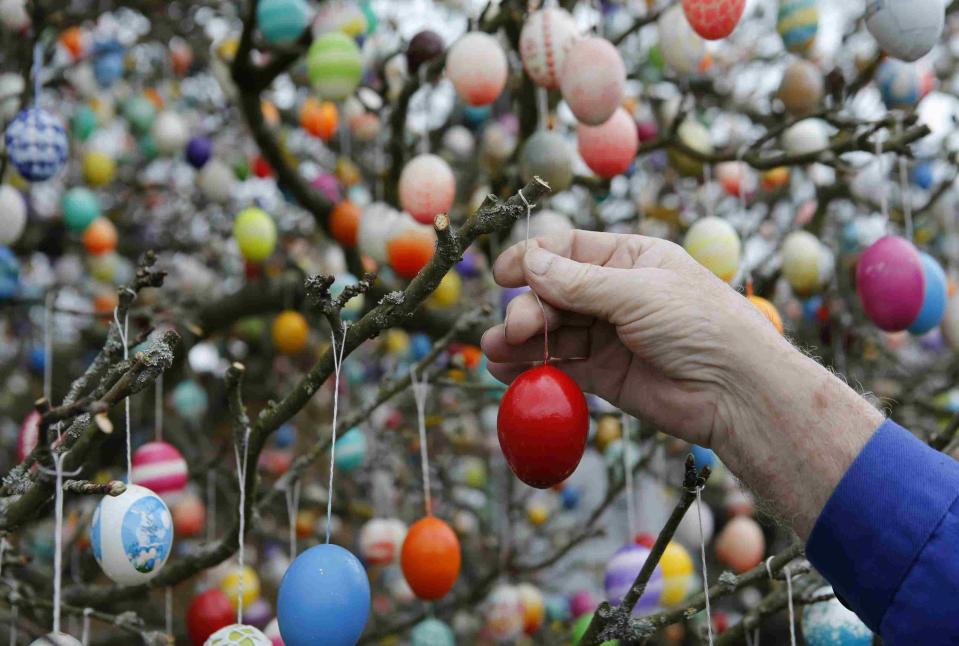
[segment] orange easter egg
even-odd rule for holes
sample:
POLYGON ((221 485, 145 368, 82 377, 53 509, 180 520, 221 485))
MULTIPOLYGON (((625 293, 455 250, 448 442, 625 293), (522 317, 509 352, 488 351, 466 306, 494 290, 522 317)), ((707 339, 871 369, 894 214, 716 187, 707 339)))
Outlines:
POLYGON ((717 538, 715 546, 717 558, 738 573, 742 573, 754 567, 760 563, 765 553, 765 538, 761 528, 755 520, 746 516, 737 516, 728 522, 717 538))
POLYGON ((286 310, 278 315, 274 320, 272 327, 272 336, 274 345, 279 352, 286 354, 295 354, 303 350, 307 343, 309 332, 309 325, 301 313, 291 310, 286 310))
POLYGON ((780 334, 784 333, 783 323, 780 315, 775 305, 765 298, 753 295, 750 295, 746 297, 759 311, 765 315, 774 326, 780 334))
POLYGON ((436 600, 447 594, 455 583, 459 573, 461 562, 461 553, 459 539, 447 523, 432 516, 428 516, 416 522, 410 527, 402 546, 400 562, 404 576, 410 587, 419 598, 426 600, 436 600))
POLYGON ((261 110, 264 120, 269 126, 274 127, 278 126, 280 122, 280 113, 276 106, 270 101, 263 100, 261 103, 261 110))
POLYGON ((387 253, 389 263, 398 276, 411 280, 432 258, 435 251, 435 236, 432 232, 422 229, 412 228, 399 234, 387 243, 387 253))
POLYGON ((331 233, 336 240, 345 247, 352 248, 356 246, 361 213, 360 208, 353 202, 349 200, 343 200, 336 204, 331 212, 329 222, 331 233))
POLYGON ((62 32, 59 38, 60 43, 70 54, 75 59, 79 58, 83 53, 83 35, 82 30, 78 27, 74 26, 69 28, 62 32))
POLYGON ((117 231, 113 223, 108 219, 102 216, 95 219, 85 230, 83 234, 83 244, 88 253, 95 255, 101 255, 115 250, 117 243, 117 231))
POLYGON ((300 112, 300 125, 308 133, 325 141, 329 140, 337 130, 339 117, 335 104, 329 101, 320 101, 312 97, 305 100, 300 112))

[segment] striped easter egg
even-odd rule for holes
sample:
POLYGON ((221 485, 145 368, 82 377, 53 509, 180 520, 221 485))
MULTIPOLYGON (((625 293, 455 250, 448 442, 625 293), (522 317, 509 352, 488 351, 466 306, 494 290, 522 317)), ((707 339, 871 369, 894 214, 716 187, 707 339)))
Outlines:
POLYGON ((180 494, 184 489, 188 480, 188 471, 186 462, 180 452, 171 444, 160 441, 154 441, 143 445, 136 450, 132 457, 132 471, 131 478, 134 483, 144 486, 162 496, 180 494))
POLYGON ((310 80, 321 99, 336 101, 344 100, 351 95, 359 83, 362 75, 362 64, 360 51, 353 39, 340 32, 329 32, 315 39, 307 53, 307 69, 310 80))
POLYGON ((519 49, 525 70, 536 84, 549 89, 557 89, 559 85, 559 74, 566 56, 578 37, 578 32, 574 18, 565 10, 553 7, 548 7, 531 14, 525 22, 520 36, 519 49))
POLYGON ((257 6, 257 24, 260 32, 266 41, 274 45, 289 45, 298 40, 308 26, 311 15, 311 10, 305 0, 261 0, 257 6))
MULTIPOLYGON (((650 550, 639 544, 632 543, 626 545, 618 550, 607 563, 604 581, 604 585, 608 601, 614 605, 619 605, 635 580, 646 560, 650 554, 650 550)), ((663 592, 664 580, 661 565, 657 564, 649 580, 645 591, 633 609, 633 614, 647 614, 658 605, 663 592)))
POLYGON ((779 7, 777 22, 777 29, 787 50, 800 55, 807 53, 811 47, 817 34, 819 17, 817 5, 817 0, 781 0, 779 7))

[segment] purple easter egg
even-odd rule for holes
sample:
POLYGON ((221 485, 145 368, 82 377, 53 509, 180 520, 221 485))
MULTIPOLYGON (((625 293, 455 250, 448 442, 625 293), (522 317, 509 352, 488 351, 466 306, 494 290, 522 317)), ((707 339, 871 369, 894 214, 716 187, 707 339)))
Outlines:
POLYGON ((273 619, 274 615, 271 604, 265 598, 259 598, 244 609, 244 622, 258 628, 263 629, 273 619))
MULTIPOLYGON (((650 553, 649 549, 642 545, 633 543, 626 545, 618 550, 609 561, 606 568, 604 583, 607 598, 612 605, 619 605, 635 580, 650 553)), ((634 608, 633 614, 647 614, 657 606, 663 590, 664 580, 661 568, 658 564, 649 580, 645 591, 634 608)))
POLYGON ((594 611, 597 603, 592 594, 586 590, 582 590, 574 594, 570 599, 569 604, 569 608, 573 618, 581 616, 594 611))
POLYGON ((475 251, 467 249, 463 254, 461 260, 457 263, 456 268, 457 272, 464 278, 474 278, 479 275, 481 266, 482 259, 480 255, 475 251))
POLYGON ((530 289, 528 286, 520 286, 522 287, 510 288, 504 288, 501 293, 501 306, 503 315, 505 316, 507 308, 510 302, 516 297, 530 289))
POLYGON ((213 148, 213 143, 211 139, 201 136, 190 138, 186 148, 185 155, 187 160, 193 167, 198 169, 203 167, 212 156, 213 148))
POLYGON ((340 186, 336 176, 331 173, 324 173, 317 176, 312 182, 312 186, 316 189, 330 202, 335 204, 341 201, 341 195, 340 186))
POLYGON ((866 314, 878 328, 888 332, 902 331, 908 328, 920 312, 924 296, 924 278, 920 256, 913 244, 898 236, 885 236, 866 249, 859 261, 856 272, 857 291, 866 314))

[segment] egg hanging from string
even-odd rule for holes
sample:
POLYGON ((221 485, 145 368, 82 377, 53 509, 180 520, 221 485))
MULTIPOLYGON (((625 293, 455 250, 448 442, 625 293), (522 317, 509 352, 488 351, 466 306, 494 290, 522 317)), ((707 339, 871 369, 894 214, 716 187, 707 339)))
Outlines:
POLYGON ((452 629, 445 623, 435 618, 427 618, 415 625, 410 634, 410 646, 456 646, 456 639, 452 629))
POLYGON ((918 252, 912 243, 898 236, 887 235, 874 243, 862 253, 856 268, 856 289, 868 318, 882 330, 892 332, 906 330, 917 317, 923 305, 924 289, 923 265, 918 252))
POLYGON ((354 40, 341 32, 333 31, 320 36, 313 41, 307 53, 307 72, 311 83, 322 100, 341 101, 350 96, 359 84, 362 74, 362 64, 361 53, 354 40))
POLYGON ((418 222, 432 225, 435 216, 440 213, 447 213, 453 204, 455 193, 455 178, 449 164, 437 155, 429 154, 420 154, 408 162, 404 167, 400 176, 398 189, 401 205, 418 222))
POLYGON ((574 472, 584 454, 589 427, 589 415, 585 398, 579 386, 565 373, 552 365, 543 365, 525 371, 516 378, 505 392, 501 401, 497 421, 497 430, 500 446, 508 464, 515 475, 529 486, 544 489, 559 484, 574 472))
POLYGON ((560 76, 567 54, 579 37, 574 17, 564 9, 548 6, 530 14, 525 21, 520 35, 519 50, 524 68, 535 84, 548 89, 558 89, 560 84, 560 76))
POLYGON ((592 126, 597 126, 606 122, 621 106, 625 93, 626 71, 624 62, 616 47, 606 39, 595 37, 588 37, 575 42, 565 57, 560 77, 560 89, 564 99, 580 123, 592 126))
POLYGON ((67 634, 60 632, 56 633, 52 632, 44 636, 37 639, 30 643, 30 646, 82 646, 82 642, 67 634))
POLYGON ((811 50, 817 34, 819 14, 817 4, 818 0, 780 0, 776 26, 786 48, 789 52, 799 55, 805 55, 811 50))
POLYGON ((21 193, 8 184, 1 184, 0 189, 0 245, 10 246, 19 240, 26 226, 27 220, 27 205, 21 193))
POLYGON ((336 439, 335 467, 343 473, 352 473, 361 467, 364 463, 366 458, 367 446, 366 438, 361 429, 354 427, 336 439))
POLYGON ((606 122, 596 126, 580 124, 577 129, 578 148, 580 155, 589 168, 601 178, 610 179, 627 171, 635 158, 639 146, 637 129, 632 118, 623 108, 619 108, 606 122))
POLYGON ((657 22, 657 31, 659 39, 659 47, 664 62, 676 73, 681 76, 689 76, 697 73, 706 53, 705 42, 692 28, 684 15, 681 7, 677 5, 672 5, 661 14, 657 22))
POLYGON ((104 573, 115 582, 122 585, 136 585, 146 583, 160 572, 170 553, 173 540, 172 517, 166 505, 160 497, 145 487, 129 483, 124 493, 118 496, 105 496, 97 507, 93 517, 90 535, 94 556, 104 573))
POLYGON ((474 31, 466 34, 454 43, 447 53, 446 64, 446 73, 460 98, 469 106, 485 106, 496 100, 505 88, 508 72, 508 64, 506 56, 501 46, 493 35, 474 31))
POLYGON ((662 592, 659 603, 664 606, 678 606, 694 586, 694 567, 691 555, 681 544, 675 541, 670 541, 667 545, 660 560, 659 567, 662 571, 663 579, 662 592))
POLYGON ((754 519, 744 516, 736 516, 727 523, 720 532, 716 539, 715 548, 717 557, 721 562, 730 567, 737 573, 742 573, 754 567, 760 563, 765 553, 765 538, 761 528, 754 519))
POLYGON ((31 182, 45 181, 57 174, 66 162, 68 151, 68 137, 62 122, 50 113, 42 109, 36 107, 20 111, 5 130, 5 144, 7 157, 22 177, 31 182))
POLYGON ((735 277, 740 263, 741 243, 739 235, 728 221, 714 216, 708 216, 695 222, 686 233, 683 246, 690 255, 722 280, 729 282, 735 277))
POLYGON ((239 624, 233 624, 218 630, 207 639, 203 646, 272 646, 273 642, 268 638, 258 629, 251 625, 239 624))
POLYGON ((386 565, 396 562, 399 558, 401 547, 407 533, 407 527, 401 520, 394 518, 375 518, 366 522, 360 530, 359 541, 360 554, 368 565, 386 565))
MULTIPOLYGON (((604 586, 607 598, 610 603, 617 606, 621 604, 625 595, 629 590, 650 554, 650 549, 638 543, 631 543, 624 546, 615 552, 606 565, 604 580, 604 586)), ((644 592, 634 607, 633 614, 647 614, 658 606, 663 590, 663 574, 661 565, 657 564, 650 577, 644 592)))
POLYGON ((241 567, 237 566, 232 567, 223 578, 220 584, 220 588, 236 609, 238 595, 242 595, 243 607, 248 607, 260 598, 261 587, 259 578, 255 570, 248 565, 241 567))
POLYGON ((417 33, 410 41, 406 51, 407 68, 410 74, 418 74, 420 66, 437 58, 445 51, 445 43, 442 37, 434 31, 427 29, 417 33))
POLYGON ((274 319, 271 329, 271 334, 274 346, 278 352, 289 355, 296 354, 302 351, 307 346, 309 335, 309 324, 301 313, 294 310, 284 310, 274 319))
POLYGON ((741 19, 746 4, 745 0, 682 0, 681 5, 686 18, 691 26, 699 36, 707 40, 715 40, 727 37, 731 34, 741 19))
POLYGON ((257 5, 256 12, 256 24, 260 33, 266 41, 272 45, 287 46, 294 44, 303 34, 306 30, 312 17, 312 11, 306 0, 260 0, 257 5))
POLYGON ((208 638, 222 628, 231 625, 236 619, 236 611, 227 596, 218 588, 210 588, 193 598, 188 607, 186 620, 188 635, 193 646, 203 646, 208 638))
POLYGON ((150 131, 153 142, 159 154, 170 156, 182 152, 190 137, 189 129, 183 117, 177 113, 170 110, 166 110, 159 113, 153 123, 150 131))
POLYGON ((134 484, 142 485, 167 500, 171 500, 183 493, 188 481, 188 469, 186 461, 178 449, 170 443, 159 441, 152 441, 141 446, 132 454, 132 466, 131 479, 134 484))
POLYGON ((528 138, 524 144, 520 156, 520 174, 523 181, 528 183, 537 175, 549 184, 552 195, 565 190, 571 185, 573 177, 572 157, 569 145, 564 137, 555 131, 540 130, 528 138))
POLYGON ((329 646, 354 646, 363 632, 370 610, 370 587, 366 572, 358 559, 346 549, 334 544, 321 544, 305 550, 291 563, 280 584, 277 599, 277 618, 285 646, 314 646, 319 643, 329 646))
POLYGON ((924 281, 924 287, 922 305, 919 313, 909 326, 908 331, 914 335, 923 335, 932 330, 939 325, 945 313, 948 296, 948 282, 944 270, 935 258, 924 252, 919 252, 924 281))
POLYGON ((432 516, 427 516, 414 523, 408 530, 401 549, 400 562, 404 577, 416 596, 424 600, 437 600, 446 595, 452 588, 458 578, 461 562, 461 550, 459 541, 455 533, 447 523, 432 516))
POLYGON ((815 64, 804 59, 796 58, 786 67, 777 95, 789 113, 796 116, 805 116, 815 111, 819 106, 824 94, 824 83, 823 74, 815 64))
MULTIPOLYGON (((872 631, 861 621, 857 615, 841 603, 836 597, 827 600, 805 605, 802 612, 801 621, 802 633, 807 646, 869 646, 874 643, 872 631)), ((824 586, 810 593, 810 598, 822 597, 834 592, 830 586, 824 586)))
POLYGON ((242 256, 248 261, 256 263, 265 261, 274 251, 276 244, 277 236, 276 227, 272 218, 264 211, 257 207, 249 207, 238 213, 234 221, 233 234, 242 256))
POLYGON ((865 21, 867 29, 883 50, 895 58, 910 62, 915 61, 929 52, 939 40, 943 30, 945 18, 945 2, 941 0, 886 0, 867 3, 865 13, 865 21))

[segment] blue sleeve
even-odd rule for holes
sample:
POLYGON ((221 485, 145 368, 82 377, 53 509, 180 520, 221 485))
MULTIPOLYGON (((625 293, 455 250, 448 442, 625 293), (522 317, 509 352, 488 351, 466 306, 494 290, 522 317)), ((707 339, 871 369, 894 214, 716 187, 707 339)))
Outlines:
POLYGON ((807 558, 827 579, 849 607, 890 646, 902 644, 959 644, 959 462, 929 447, 894 422, 886 421, 875 433, 843 477, 821 513, 807 543, 807 558))

